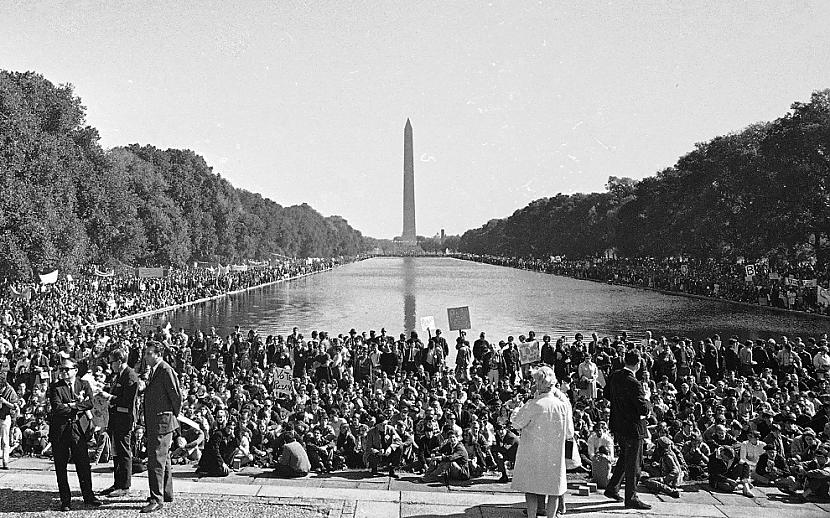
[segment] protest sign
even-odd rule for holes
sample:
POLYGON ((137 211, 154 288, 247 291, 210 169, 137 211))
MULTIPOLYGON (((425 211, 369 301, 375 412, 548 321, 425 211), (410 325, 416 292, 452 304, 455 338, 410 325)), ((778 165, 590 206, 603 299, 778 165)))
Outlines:
POLYGON ((750 264, 745 266, 745 270, 746 274, 747 277, 754 276, 756 273, 756 267, 754 264, 750 264))
POLYGON ((290 368, 285 368, 283 369, 278 369, 275 374, 275 380, 274 389, 278 394, 289 395, 293 394, 292 377, 292 372, 290 368))
POLYGON ((526 364, 541 361, 541 355, 539 343, 538 341, 526 341, 518 344, 518 349, 520 361, 521 364, 526 364))
POLYGON ((421 327, 422 331, 432 330, 436 329, 435 321, 433 316, 427 316, 421 318, 420 323, 421 321, 421 327))
POLYGON ((137 270, 137 274, 138 278, 160 278, 164 276, 164 269, 159 267, 155 268, 145 268, 139 267, 137 270))
POLYGON ((466 307, 447 308, 449 327, 450 331, 463 330, 471 329, 469 310, 469 307, 465 306, 466 307))

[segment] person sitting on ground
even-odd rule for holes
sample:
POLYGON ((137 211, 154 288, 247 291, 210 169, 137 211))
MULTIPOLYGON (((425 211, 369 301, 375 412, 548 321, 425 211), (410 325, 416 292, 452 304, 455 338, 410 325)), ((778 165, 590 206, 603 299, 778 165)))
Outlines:
POLYGON ((200 429, 185 425, 178 430, 178 435, 175 440, 176 448, 171 454, 171 464, 187 464, 190 462, 197 462, 201 459, 202 449, 204 446, 204 434, 200 429))
POLYGON ((441 448, 438 455, 426 459, 431 463, 424 476, 419 479, 419 482, 426 483, 434 482, 443 479, 447 484, 451 481, 464 481, 469 480, 470 476, 469 463, 469 457, 466 449, 461 442, 461 436, 453 431, 449 430, 449 439, 441 448))
POLYGON ((587 455, 585 459, 582 459, 584 464, 590 465, 597 451, 600 446, 606 446, 607 454, 612 460, 614 457, 614 441, 608 430, 608 422, 600 420, 594 424, 594 429, 586 441, 587 447, 587 455))
POLYGON ((776 486, 778 480, 786 475, 788 468, 786 459, 777 449, 776 443, 771 443, 764 446, 764 452, 760 457, 754 471, 750 473, 752 480, 759 484, 766 486, 776 486))
POLYGON ((655 449, 652 455, 652 462, 656 464, 655 469, 657 475, 650 478, 643 484, 655 493, 662 492, 674 498, 679 498, 680 494, 677 488, 683 481, 684 477, 684 472, 676 453, 672 441, 666 436, 657 438, 655 449))
POLYGON ((298 478, 307 476, 311 470, 311 464, 306 451, 300 443, 296 441, 293 430, 286 430, 283 434, 283 445, 281 454, 274 469, 275 475, 281 478, 298 478))
POLYGON ((749 468, 748 464, 738 462, 733 448, 729 446, 719 446, 710 458, 708 465, 709 485, 716 490, 730 493, 740 489, 746 497, 754 497, 751 484, 749 480, 749 468))
POLYGON ((389 425, 389 419, 385 414, 381 414, 377 419, 375 426, 367 432, 364 448, 364 462, 369 468, 372 475, 376 476, 380 467, 386 464, 389 466, 389 476, 395 478, 399 478, 395 470, 399 466, 401 457, 401 439, 393 427, 389 425))
POLYGON ((422 434, 416 441, 417 451, 417 461, 413 468, 415 473, 424 473, 429 466, 428 459, 437 455, 443 443, 437 422, 433 421, 424 426, 422 434))
POLYGON ((507 461, 514 465, 516 459, 516 455, 518 450, 519 440, 517 436, 507 427, 501 424, 497 423, 494 425, 496 434, 496 442, 492 449, 499 471, 501 472, 500 483, 505 483, 510 482, 506 466, 507 461))
POLYGON ((362 453, 358 448, 357 438, 353 434, 349 423, 343 423, 340 427, 336 443, 336 449, 338 457, 342 458, 342 462, 348 469, 354 469, 363 467, 362 453))
POLYGON ((304 439, 306 451, 308 455, 312 470, 321 474, 330 473, 332 470, 332 452, 323 438, 319 427, 313 432, 306 433, 304 439))
POLYGON ((133 432, 133 436, 131 444, 132 454, 132 469, 133 473, 144 473, 147 469, 147 460, 148 456, 147 451, 147 447, 145 435, 145 430, 143 426, 137 426, 133 432))
POLYGON ((595 483, 599 489, 606 489, 610 478, 613 462, 606 445, 600 445, 597 449, 591 464, 591 480, 595 483))
POLYGON ((232 461, 234 452, 238 444, 233 430, 233 426, 229 420, 226 409, 219 408, 216 413, 215 421, 197 468, 197 473, 203 474, 210 477, 227 477, 231 470, 229 465, 232 461))

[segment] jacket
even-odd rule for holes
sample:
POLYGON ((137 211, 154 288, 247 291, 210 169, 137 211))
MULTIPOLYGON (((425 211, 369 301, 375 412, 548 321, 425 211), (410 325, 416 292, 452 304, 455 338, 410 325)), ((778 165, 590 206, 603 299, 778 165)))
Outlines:
POLYGON ((138 377, 134 370, 128 366, 113 380, 113 384, 109 392, 113 397, 109 403, 109 421, 108 428, 110 432, 119 433, 127 433, 131 431, 137 419, 137 401, 138 377))
POLYGON ((147 434, 163 435, 174 431, 180 427, 177 418, 180 413, 182 404, 182 398, 176 374, 170 365, 164 361, 160 360, 147 384, 144 394, 144 417, 147 434))
POLYGON ((49 440, 54 444, 66 433, 71 433, 74 441, 78 441, 83 437, 84 433, 78 419, 80 414, 93 408, 91 397, 92 391, 88 384, 77 377, 74 382, 74 392, 66 380, 61 380, 51 383, 47 391, 47 396, 51 410, 49 416, 49 440), (69 404, 76 401, 78 404, 76 409, 70 408, 69 404))
POLYGON ((625 368, 615 372, 610 376, 606 388, 606 398, 611 402, 610 425, 610 430, 615 436, 625 437, 644 438, 647 434, 646 424, 642 417, 650 412, 650 405, 646 398, 642 384, 638 382, 633 372, 625 368))

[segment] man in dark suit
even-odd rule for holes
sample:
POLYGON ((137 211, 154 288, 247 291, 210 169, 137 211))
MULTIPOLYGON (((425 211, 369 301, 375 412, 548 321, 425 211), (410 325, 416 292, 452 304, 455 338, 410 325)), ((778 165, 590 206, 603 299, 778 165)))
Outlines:
POLYGON ((88 384, 77 378, 78 369, 73 361, 67 358, 62 361, 58 368, 59 380, 51 384, 48 389, 48 398, 51 407, 49 437, 52 447, 61 505, 60 510, 65 512, 71 510, 71 493, 68 480, 67 467, 69 460, 73 457, 84 501, 88 506, 99 507, 103 503, 93 494, 91 470, 84 424, 91 425, 85 413, 93 408, 91 389, 88 384))
POLYGON ((114 482, 112 486, 102 491, 101 495, 118 498, 128 495, 131 486, 132 468, 132 457, 131 436, 133 428, 137 420, 137 405, 138 377, 135 371, 127 365, 128 353, 123 349, 115 349, 110 354, 109 359, 114 378, 109 393, 103 393, 109 400, 109 420, 108 429, 113 447, 114 477, 114 482))
POLYGON ((606 397, 611 402, 610 429, 620 446, 620 456, 613 470, 611 478, 604 494, 609 498, 620 501, 619 489, 624 475, 626 480, 625 495, 625 508, 648 510, 651 506, 643 502, 637 497, 636 488, 641 470, 643 441, 646 434, 646 425, 644 421, 650 410, 643 387, 636 379, 636 373, 641 363, 640 354, 635 348, 626 352, 624 358, 624 368, 612 374, 607 382, 606 397))
POLYGON ((171 366, 162 359, 162 346, 157 342, 151 341, 146 345, 144 357, 149 369, 148 382, 144 394, 144 414, 146 430, 148 461, 148 480, 150 493, 149 502, 140 512, 151 513, 162 509, 164 502, 173 502, 173 485, 169 453, 173 432, 180 427, 177 418, 181 410, 182 398, 177 377, 171 366))

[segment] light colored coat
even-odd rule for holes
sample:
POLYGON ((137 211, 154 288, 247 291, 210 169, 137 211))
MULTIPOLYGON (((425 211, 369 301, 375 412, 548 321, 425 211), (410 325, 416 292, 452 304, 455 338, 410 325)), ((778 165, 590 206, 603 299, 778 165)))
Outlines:
POLYGON ((574 436, 574 427, 571 406, 562 393, 555 389, 548 393, 537 396, 515 411, 511 417, 512 427, 522 432, 516 458, 512 484, 512 488, 521 492, 556 496, 564 494, 567 488, 565 457, 565 440, 574 436))

